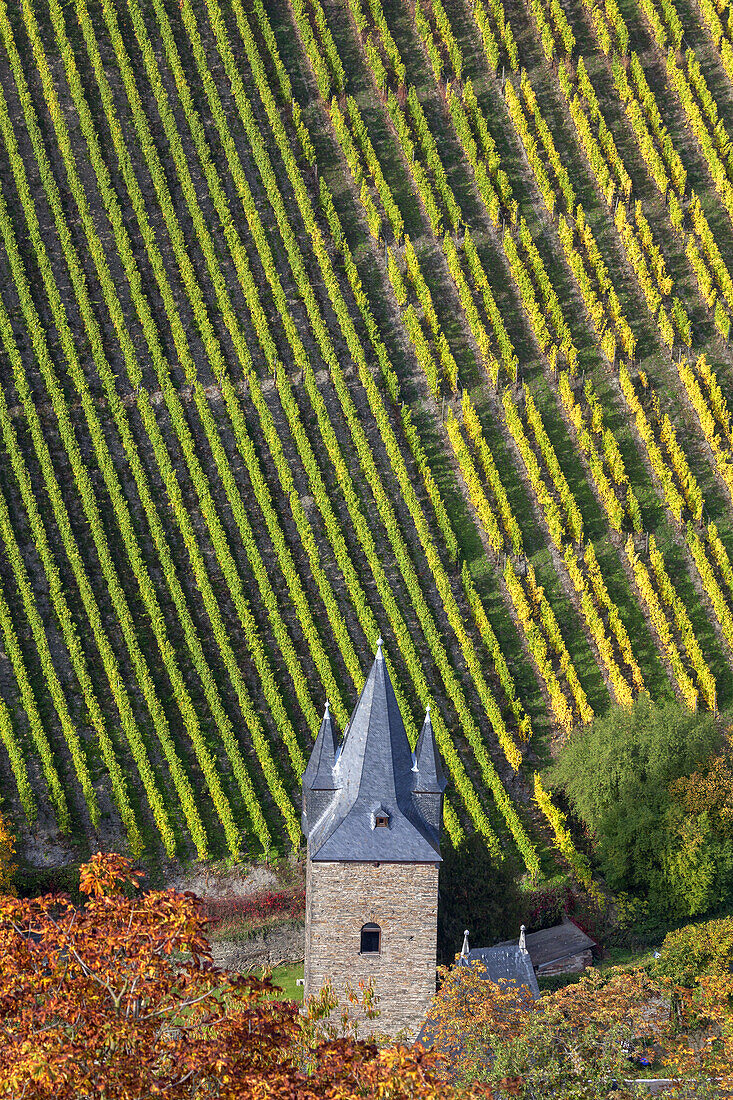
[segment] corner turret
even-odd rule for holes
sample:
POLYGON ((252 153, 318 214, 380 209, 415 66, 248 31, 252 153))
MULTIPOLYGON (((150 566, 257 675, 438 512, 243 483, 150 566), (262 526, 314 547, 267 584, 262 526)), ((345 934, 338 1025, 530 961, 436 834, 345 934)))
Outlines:
POLYGON ((309 822, 317 821, 332 798, 335 790, 334 767, 336 762, 337 738, 335 723, 331 714, 328 700, 326 700, 324 715, 302 780, 303 794, 302 828, 307 836, 309 829, 309 822))
POLYGON ((420 816, 429 826, 437 840, 439 840, 442 818, 443 795, 447 784, 443 771, 430 717, 430 707, 428 706, 413 758, 413 802, 420 816))
POLYGON ((413 755, 407 737, 380 638, 376 654, 341 743, 337 746, 335 728, 327 706, 303 780, 303 829, 307 838, 306 891, 305 996, 317 995, 327 981, 339 998, 347 999, 349 985, 372 984, 380 1005, 378 1021, 363 1019, 365 1028, 392 1035, 417 1034, 429 1009, 436 987, 437 919, 442 805, 446 783, 428 712, 413 755))

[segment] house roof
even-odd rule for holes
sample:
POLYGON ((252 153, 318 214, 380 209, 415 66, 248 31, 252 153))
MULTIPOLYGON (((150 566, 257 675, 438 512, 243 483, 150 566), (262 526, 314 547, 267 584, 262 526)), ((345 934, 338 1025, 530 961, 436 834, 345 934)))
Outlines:
MULTIPOLYGON (((332 773, 334 794, 318 821, 305 821, 310 859, 318 861, 382 861, 435 862, 440 860, 438 840, 430 826, 423 818, 412 794, 419 771, 414 771, 412 754, 385 660, 380 638, 375 659, 358 700, 343 741, 336 753, 332 773), (375 827, 374 816, 377 810, 385 810, 389 816, 388 827, 375 827)), ((424 762, 426 780, 442 793, 440 761, 429 721, 427 732, 424 726, 421 758, 424 762)), ((321 726, 313 752, 318 752, 318 762, 310 773, 312 758, 304 775, 304 789, 316 789, 313 785, 316 776, 323 784, 322 763, 325 767, 329 740, 321 726)))
POLYGON ((523 985, 528 987, 535 998, 539 997, 539 988, 529 952, 514 943, 506 946, 497 946, 490 948, 479 948, 470 950, 467 957, 460 960, 459 965, 466 965, 476 961, 481 962, 485 970, 485 975, 487 980, 500 985, 506 984, 523 985))
MULTIPOLYGON (((504 987, 527 987, 535 1000, 541 995, 529 952, 516 942, 489 948, 468 949, 468 932, 466 932, 462 951, 457 962, 458 967, 475 966, 483 968, 481 975, 485 980, 504 987)), ((441 1029, 436 1011, 437 999, 434 999, 427 1016, 414 1042, 425 1047, 435 1046, 454 1063, 462 1054, 463 1044, 460 1035, 447 1043, 441 1029)), ((517 1007, 527 1007, 521 997, 517 996, 517 1007)))
MULTIPOLYGON (((561 924, 526 935, 526 946, 535 969, 536 970, 598 946, 595 942, 575 924, 564 916, 561 924)), ((510 940, 496 946, 504 948, 512 945, 510 940)))

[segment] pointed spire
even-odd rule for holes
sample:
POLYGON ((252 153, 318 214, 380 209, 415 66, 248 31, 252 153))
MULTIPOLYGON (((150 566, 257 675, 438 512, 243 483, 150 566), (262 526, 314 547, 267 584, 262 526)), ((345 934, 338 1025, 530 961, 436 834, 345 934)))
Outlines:
POLYGON ((469 946, 469 931, 467 928, 464 932, 464 936, 463 943, 459 958, 461 962, 465 963, 468 962, 470 949, 469 946))
POLYGON ((422 736, 420 755, 426 768, 426 786, 419 786, 420 773, 413 768, 413 756, 391 680, 381 637, 377 643, 377 651, 337 753, 331 715, 327 708, 303 781, 304 809, 304 831, 308 837, 309 857, 315 860, 355 861, 390 860, 401 862, 439 862, 442 819, 442 796, 445 783, 430 728, 422 736), (375 816, 383 810, 389 819, 389 829, 375 828, 375 816))
POLYGON ((519 944, 519 950, 525 953, 529 953, 528 952, 526 945, 525 930, 525 926, 526 925, 522 924, 520 929, 519 944))
POLYGON ((373 664, 365 682, 348 726, 348 736, 344 739, 338 759, 337 771, 344 782, 355 785, 355 792, 373 791, 374 797, 378 800, 401 787, 407 778, 408 789, 412 761, 410 748, 382 649, 383 641, 380 635, 373 664))
POLYGON ((324 714, 308 764, 303 775, 303 788, 314 790, 335 790, 333 771, 336 757, 337 735, 334 721, 330 711, 330 703, 326 700, 324 714))
POLYGON ((429 792, 442 793, 448 785, 443 772, 440 755, 436 744, 430 716, 430 706, 428 705, 422 729, 416 747, 414 756, 415 760, 414 769, 416 773, 414 780, 413 789, 418 792, 429 792))

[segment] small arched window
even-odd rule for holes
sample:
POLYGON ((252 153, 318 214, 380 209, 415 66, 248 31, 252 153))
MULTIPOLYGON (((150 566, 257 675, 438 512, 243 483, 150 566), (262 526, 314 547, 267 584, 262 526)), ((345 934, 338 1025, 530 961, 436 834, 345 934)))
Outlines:
POLYGON ((381 930, 379 925, 372 923, 366 923, 361 930, 361 941, 360 954, 376 954, 380 953, 381 947, 381 930))

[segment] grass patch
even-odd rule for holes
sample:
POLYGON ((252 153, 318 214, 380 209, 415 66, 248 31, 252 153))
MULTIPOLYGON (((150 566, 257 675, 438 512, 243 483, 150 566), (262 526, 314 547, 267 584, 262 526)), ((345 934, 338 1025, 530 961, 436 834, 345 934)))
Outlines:
POLYGON ((654 960, 654 948, 637 948, 621 946, 605 949, 603 958, 598 961, 596 965, 601 972, 617 966, 626 967, 648 967, 654 960))
POLYGON ((272 971, 272 982, 281 988, 274 996, 273 1000, 291 1000, 299 1002, 303 1000, 303 986, 296 984, 298 980, 303 978, 304 972, 304 962, 286 964, 276 968, 272 971))

